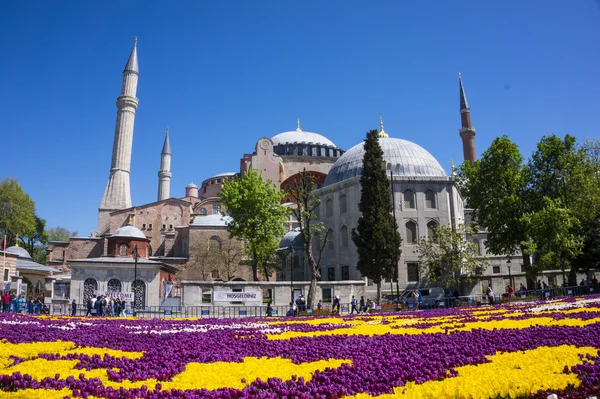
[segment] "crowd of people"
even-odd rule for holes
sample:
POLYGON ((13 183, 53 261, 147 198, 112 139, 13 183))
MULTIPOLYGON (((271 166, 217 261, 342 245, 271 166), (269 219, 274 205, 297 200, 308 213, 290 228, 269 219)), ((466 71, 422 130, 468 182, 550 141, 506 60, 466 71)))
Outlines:
POLYGON ((2 307, 2 312, 11 313, 23 313, 24 311, 29 314, 49 314, 49 307, 44 302, 44 298, 41 296, 33 298, 33 297, 26 301, 22 295, 17 296, 14 292, 4 292, 1 297, 2 307))
MULTIPOLYGON (((104 295, 98 295, 100 296, 87 298, 86 307, 86 312, 85 316, 95 316, 122 317, 126 317, 126 302, 122 301, 118 298, 108 298, 104 295)), ((74 299, 72 306, 72 315, 76 315, 76 304, 74 299)))
MULTIPOLYGON (((353 294, 350 300, 350 314, 362 314, 369 313, 375 306, 375 302, 368 298, 365 300, 364 296, 361 297, 359 302, 353 294)), ((307 309, 306 299, 301 294, 296 300, 289 303, 289 307, 285 316, 297 316, 302 313, 306 313, 307 309)), ((341 302, 339 296, 336 295, 332 300, 330 314, 341 314, 341 302)), ((320 299, 313 311, 315 313, 322 313, 326 311, 323 301, 320 299)), ((267 316, 272 316, 273 311, 271 300, 267 304, 267 316)))

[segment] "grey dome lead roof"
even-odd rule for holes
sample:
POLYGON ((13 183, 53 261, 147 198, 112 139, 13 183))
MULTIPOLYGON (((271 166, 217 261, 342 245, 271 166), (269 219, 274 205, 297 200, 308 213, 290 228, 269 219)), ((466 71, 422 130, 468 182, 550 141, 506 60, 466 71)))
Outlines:
POLYGON ((139 238, 146 239, 146 237, 144 233, 139 229, 131 225, 127 225, 117 229, 112 235, 112 237, 122 237, 139 238))
POLYGON ((30 253, 29 255, 28 251, 21 247, 16 246, 12 246, 7 248, 6 249, 6 253, 8 253, 16 255, 20 257, 27 258, 31 258, 30 253))
MULTIPOLYGON (((398 176, 417 177, 447 177, 446 173, 438 161, 426 150, 422 147, 412 142, 397 138, 379 138, 379 143, 384 153, 383 157, 387 165, 391 164, 391 168, 394 175, 398 176)), ((324 183, 324 187, 330 185, 361 175, 364 152, 364 142, 361 142, 350 149, 341 156, 335 163, 329 173, 324 183)))

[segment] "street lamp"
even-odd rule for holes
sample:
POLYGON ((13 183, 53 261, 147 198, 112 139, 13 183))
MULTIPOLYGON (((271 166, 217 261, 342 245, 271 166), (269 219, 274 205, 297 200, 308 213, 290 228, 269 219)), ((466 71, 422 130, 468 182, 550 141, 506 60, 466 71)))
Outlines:
MULTIPOLYGON (((294 296, 293 277, 293 256, 294 255, 290 256, 290 281, 291 299, 292 304, 294 301, 294 296)), ((293 254, 293 252, 294 250, 292 245, 290 244, 288 248, 289 250, 289 254, 293 254)))
POLYGON ((513 281, 512 283, 511 266, 511 256, 509 256, 507 262, 506 261, 507 265, 509 274, 509 282, 510 286, 514 288, 513 281))
MULTIPOLYGON (((556 173, 559 173, 563 184, 563 191, 564 189, 563 195, 565 204, 565 208, 568 210, 569 209, 568 202, 567 190, 566 181, 564 173, 562 169, 557 168, 553 171, 556 173)), ((563 286, 567 286, 566 282, 565 271, 565 260, 563 255, 561 253, 561 270, 562 274, 563 286)))
MULTIPOLYGON (((400 294, 399 287, 398 258, 398 251, 397 230, 395 225, 396 223, 396 211, 394 190, 393 173, 392 169, 390 169, 390 186, 392 197, 393 212, 394 226, 394 266, 394 272, 397 276, 396 281, 397 301, 399 301, 400 294)), ((393 287, 391 293, 393 298, 393 287)))
POLYGON ((136 317, 136 298, 135 283, 137 279, 137 265, 139 257, 139 256, 137 245, 134 248, 132 253, 134 261, 134 277, 132 285, 132 290, 134 294, 133 303, 133 316, 136 317))

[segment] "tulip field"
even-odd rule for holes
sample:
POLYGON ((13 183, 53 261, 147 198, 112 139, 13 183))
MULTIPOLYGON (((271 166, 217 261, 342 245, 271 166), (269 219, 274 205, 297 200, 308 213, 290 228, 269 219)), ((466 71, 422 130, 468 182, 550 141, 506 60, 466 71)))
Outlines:
POLYGON ((478 307, 349 316, 288 317, 255 319, 143 320, 137 319, 30 316, 0 314, 0 398, 252 398, 350 398, 354 399, 421 398, 546 398, 554 393, 559 398, 588 398, 600 395, 600 295, 590 297, 478 307))

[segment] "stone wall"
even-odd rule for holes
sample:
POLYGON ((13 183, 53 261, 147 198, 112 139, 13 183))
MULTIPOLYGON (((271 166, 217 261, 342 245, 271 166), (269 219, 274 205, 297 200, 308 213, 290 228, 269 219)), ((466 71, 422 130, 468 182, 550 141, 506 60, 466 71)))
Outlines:
MULTIPOLYGON (((189 306, 259 306, 263 306, 270 292, 273 306, 288 306, 291 300, 291 285, 290 281, 270 282, 242 282, 238 281, 224 282, 214 282, 183 280, 179 282, 182 288, 182 306, 189 306), (234 290, 242 292, 253 291, 263 291, 263 302, 243 302, 243 304, 227 302, 218 302, 202 303, 203 294, 210 294, 214 291, 221 291, 234 292, 234 290)), ((349 303, 353 294, 358 299, 365 294, 365 281, 358 281, 318 282, 314 303, 324 299, 323 294, 331 294, 328 298, 340 297, 341 303, 349 303)), ((296 295, 303 294, 306 298, 308 294, 310 281, 292 283, 296 295)), ((326 297, 325 304, 331 304, 326 297)))

